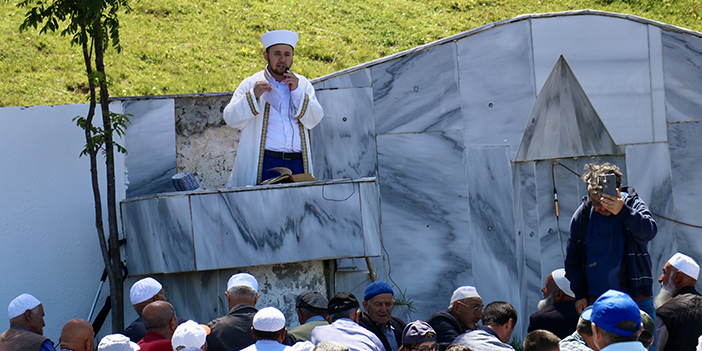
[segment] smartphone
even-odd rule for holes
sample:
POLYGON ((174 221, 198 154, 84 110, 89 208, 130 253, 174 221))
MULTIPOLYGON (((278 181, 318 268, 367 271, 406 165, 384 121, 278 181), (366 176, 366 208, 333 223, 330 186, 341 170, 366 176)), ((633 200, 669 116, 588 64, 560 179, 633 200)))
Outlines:
POLYGON ((615 174, 611 173, 609 174, 605 174, 602 178, 602 189, 603 194, 610 195, 616 198, 617 197, 616 190, 616 178, 615 174))

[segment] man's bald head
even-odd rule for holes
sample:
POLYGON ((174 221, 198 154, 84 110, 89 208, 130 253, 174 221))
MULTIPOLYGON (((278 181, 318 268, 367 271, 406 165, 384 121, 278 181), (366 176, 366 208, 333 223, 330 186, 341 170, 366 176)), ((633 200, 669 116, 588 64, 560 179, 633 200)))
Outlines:
POLYGON ((177 319, 175 311, 172 305, 165 301, 156 301, 149 304, 143 309, 142 314, 143 319, 146 330, 148 332, 159 334, 165 338, 170 339, 177 326, 177 319))
POLYGON ((78 318, 70 320, 64 324, 59 341, 60 341, 61 348, 77 351, 90 351, 94 350, 94 332, 92 324, 84 319, 78 318))

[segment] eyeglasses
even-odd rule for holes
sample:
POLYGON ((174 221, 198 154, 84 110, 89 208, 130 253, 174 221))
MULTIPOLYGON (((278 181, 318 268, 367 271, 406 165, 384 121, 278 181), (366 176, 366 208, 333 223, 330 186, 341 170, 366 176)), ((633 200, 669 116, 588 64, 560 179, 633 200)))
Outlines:
POLYGON ((455 301, 462 305, 471 309, 477 312, 481 312, 483 311, 483 307, 482 305, 478 307, 473 307, 466 304, 460 301, 455 301))
POLYGON ((437 351, 439 348, 438 344, 435 344, 429 347, 417 348, 413 348, 410 350, 423 351, 437 351))

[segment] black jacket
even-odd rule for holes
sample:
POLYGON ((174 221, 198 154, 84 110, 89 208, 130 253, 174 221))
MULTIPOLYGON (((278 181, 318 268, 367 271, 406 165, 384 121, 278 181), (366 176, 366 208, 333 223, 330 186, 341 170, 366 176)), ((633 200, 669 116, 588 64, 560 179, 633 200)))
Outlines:
POLYGON ((579 318, 579 315, 575 308, 575 300, 563 301, 547 307, 542 310, 536 312, 530 316, 527 333, 539 329, 547 330, 553 333, 561 339, 565 338, 573 333, 576 329, 579 318))
MULTIPOLYGON (((228 314, 212 321, 208 325, 212 331, 207 337, 208 351, 237 351, 247 347, 255 343, 256 341, 253 336, 251 331, 253 319, 258 310, 253 306, 246 304, 240 304, 233 307, 228 314)), ((292 338, 287 334, 282 344, 288 345, 292 345, 292 338)))
MULTIPOLYGON (((386 351, 392 351, 392 349, 380 326, 372 320, 367 312, 364 312, 360 315, 358 324, 362 326, 367 329, 373 333, 380 339, 383 344, 386 351)), ((394 330, 395 337, 398 344, 398 349, 402 344, 402 334, 404 329, 406 325, 402 320, 394 316, 391 316, 390 321, 394 330)))
POLYGON ((439 345, 441 351, 445 351, 448 346, 463 332, 458 322, 452 314, 448 310, 434 313, 426 322, 434 329, 437 334, 437 342, 439 345))
POLYGON ((702 297, 692 286, 681 288, 677 295, 656 310, 656 316, 660 318, 665 325, 668 332, 668 339, 664 350, 659 351, 695 351, 698 342, 698 338, 702 333, 702 297))

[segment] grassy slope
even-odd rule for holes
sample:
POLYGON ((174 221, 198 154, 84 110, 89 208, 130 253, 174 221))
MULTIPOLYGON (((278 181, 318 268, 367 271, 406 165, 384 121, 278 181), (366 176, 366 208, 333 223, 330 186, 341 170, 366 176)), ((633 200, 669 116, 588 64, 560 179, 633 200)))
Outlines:
MULTIPOLYGON (((302 34, 296 53, 294 70, 310 78, 317 77, 420 45, 488 23, 514 17, 521 14, 552 12, 590 8, 606 11, 632 14, 702 32, 702 0, 540 0, 314 0, 140 0, 131 3, 133 12, 121 15, 123 52, 108 51, 106 61, 112 96, 130 96, 232 91, 243 78, 264 67, 259 39, 260 34, 271 29, 290 29, 302 34)), ((15 8, 16 0, 0 0, 0 77, 0 106, 68 104, 86 102, 84 67, 79 48, 70 46, 68 39, 55 34, 41 35, 37 31, 17 32, 26 10, 15 8)))

